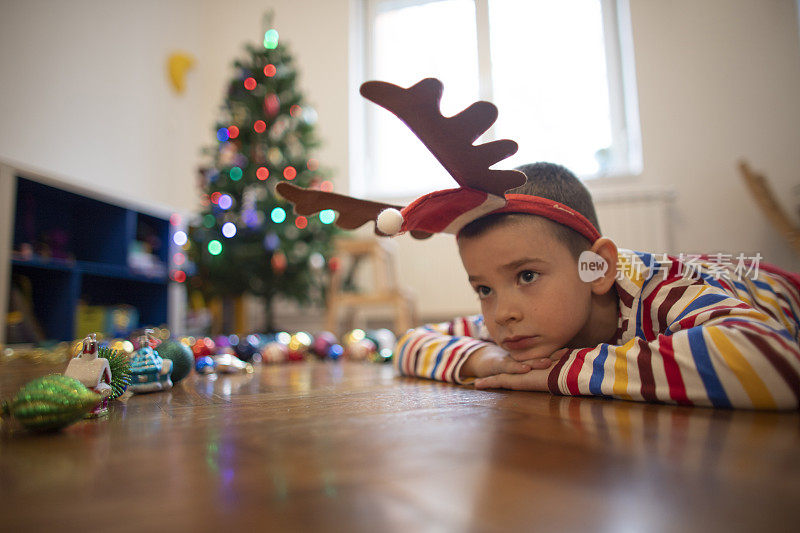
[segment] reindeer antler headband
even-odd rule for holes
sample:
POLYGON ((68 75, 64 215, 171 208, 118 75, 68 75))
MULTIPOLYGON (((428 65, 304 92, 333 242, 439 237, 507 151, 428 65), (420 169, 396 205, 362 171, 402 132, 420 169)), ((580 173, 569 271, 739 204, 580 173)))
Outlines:
POLYGON ((426 194, 405 207, 363 200, 324 191, 305 189, 283 182, 277 185, 277 192, 294 204, 297 215, 312 215, 326 208, 339 212, 335 225, 345 229, 354 229, 370 221, 376 221, 376 234, 391 235, 407 231, 420 240, 439 232, 456 233, 471 221, 491 213, 527 213, 542 216, 570 227, 593 242, 600 237, 598 230, 582 215, 569 207, 554 201, 529 195, 513 194, 505 195, 506 191, 524 184, 526 180, 524 173, 514 170, 492 170, 490 166, 513 155, 519 147, 513 140, 499 140, 477 145, 472 145, 496 120, 498 112, 494 105, 485 101, 476 102, 448 119, 441 114, 440 107, 443 85, 438 79, 427 78, 406 89, 382 81, 372 81, 362 84, 360 91, 364 97, 387 109, 403 121, 418 137, 461 187, 426 194))

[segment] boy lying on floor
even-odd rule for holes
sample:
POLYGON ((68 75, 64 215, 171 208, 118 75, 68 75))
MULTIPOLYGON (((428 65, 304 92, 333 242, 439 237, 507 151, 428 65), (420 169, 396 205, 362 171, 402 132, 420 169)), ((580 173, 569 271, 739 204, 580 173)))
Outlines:
POLYGON ((526 184, 505 194, 521 206, 485 216, 466 225, 457 235, 459 251, 470 282, 480 300, 482 315, 412 330, 399 341, 395 364, 403 374, 464 383, 474 380, 477 388, 501 388, 542 391, 568 395, 598 395, 652 402, 772 409, 798 407, 800 356, 800 291, 793 276, 766 265, 682 261, 676 258, 618 250, 613 242, 594 231, 578 231, 541 215, 524 214, 525 197, 551 199, 576 211, 597 228, 595 212, 589 193, 576 177, 563 167, 542 163, 519 168, 529 177, 526 184), (604 271, 578 268, 582 256, 608 268, 604 271))
POLYGON ((608 396, 639 401, 760 409, 798 409, 800 399, 800 277, 759 262, 689 261, 639 252, 619 251, 612 241, 600 235, 590 195, 577 178, 563 167, 542 163, 511 170, 491 170, 490 166, 516 152, 516 143, 504 139, 476 146, 472 144, 497 118, 495 106, 479 101, 454 117, 444 118, 438 108, 443 86, 438 80, 426 79, 407 89, 379 81, 362 84, 362 95, 388 109, 409 125, 461 187, 424 195, 400 211, 391 206, 280 183, 277 191, 295 204, 295 211, 303 216, 329 208, 339 211, 338 225, 349 230, 376 219, 378 233, 389 236, 406 230, 419 239, 441 231, 455 234, 468 279, 480 301, 483 315, 411 330, 398 343, 395 362, 402 374, 461 383, 475 382, 475 387, 549 391, 555 394, 608 396))

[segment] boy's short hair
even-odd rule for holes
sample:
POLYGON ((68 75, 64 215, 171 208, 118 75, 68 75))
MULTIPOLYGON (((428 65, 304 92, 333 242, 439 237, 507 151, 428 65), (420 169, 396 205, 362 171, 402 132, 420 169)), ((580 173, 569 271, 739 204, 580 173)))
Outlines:
MULTIPOLYGON (((560 165, 544 162, 539 162, 521 166, 516 169, 523 172, 527 178, 526 184, 508 191, 507 193, 530 195, 550 199, 571 207, 585 217, 600 231, 593 201, 589 192, 580 180, 568 169, 560 165)), ((554 237, 571 251, 575 258, 578 258, 581 252, 591 247, 589 240, 570 228, 553 222, 554 237)), ((466 225, 458 234, 459 239, 477 236, 498 225, 511 216, 516 216, 512 212, 484 216, 466 225)))

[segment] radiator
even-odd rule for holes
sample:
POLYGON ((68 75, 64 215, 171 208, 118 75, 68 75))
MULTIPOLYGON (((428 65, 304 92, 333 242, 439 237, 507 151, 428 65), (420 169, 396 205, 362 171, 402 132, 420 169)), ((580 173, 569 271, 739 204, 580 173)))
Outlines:
POLYGON ((594 191, 592 192, 602 235, 613 239, 618 247, 656 253, 673 252, 673 207, 676 195, 674 191, 660 190, 650 190, 646 191, 628 191, 620 193, 613 193, 609 191, 594 191))

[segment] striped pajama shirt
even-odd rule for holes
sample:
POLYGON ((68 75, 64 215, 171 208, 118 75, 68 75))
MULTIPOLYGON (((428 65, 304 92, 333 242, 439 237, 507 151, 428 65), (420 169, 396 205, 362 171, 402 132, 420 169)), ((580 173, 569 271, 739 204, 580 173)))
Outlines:
MULTIPOLYGON (((800 279, 758 261, 734 261, 711 256, 685 258, 620 250, 616 285, 619 312, 617 333, 608 343, 568 351, 552 368, 547 385, 553 394, 604 396, 638 401, 722 407, 766 409, 797 409, 800 404, 800 279)), ((402 374, 465 384, 458 374, 463 363, 476 350, 492 342, 480 315, 412 329, 398 341, 394 364, 402 374)))

